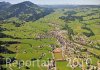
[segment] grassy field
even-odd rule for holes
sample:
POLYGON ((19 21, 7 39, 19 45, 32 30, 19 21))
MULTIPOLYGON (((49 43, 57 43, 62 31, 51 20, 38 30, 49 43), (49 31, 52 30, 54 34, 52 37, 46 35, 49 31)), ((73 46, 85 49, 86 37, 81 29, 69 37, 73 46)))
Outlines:
MULTIPOLYGON (((72 37, 76 36, 81 37, 79 36, 83 37, 87 42, 87 38, 91 43, 92 40, 93 44, 87 43, 89 44, 81 45, 81 46, 87 49, 90 54, 89 55, 92 61, 92 65, 93 65, 97 66, 97 62, 100 61, 100 59, 94 56, 100 56, 100 14, 100 8, 91 8, 89 9, 82 9, 84 10, 78 9, 79 10, 75 9, 72 10, 77 12, 78 13, 72 15, 75 16, 82 16, 83 18, 83 20, 81 21, 77 19, 74 20, 76 21, 70 21, 66 22, 66 21, 59 18, 59 17, 64 16, 69 16, 64 14, 64 13, 69 11, 72 9, 64 9, 66 10, 60 9, 56 9, 55 12, 52 13, 44 17, 39 19, 39 20, 32 22, 26 22, 19 27, 16 27, 12 22, 0 24, 0 27, 5 29, 5 30, 0 32, 6 35, 9 35, 2 38, 0 38, 0 41, 5 43, 0 43, 0 45, 7 49, 8 51, 3 51, 5 52, 0 53, 0 56, 3 56, 5 58, 13 58, 13 57, 20 61, 20 60, 24 60, 25 61, 35 59, 32 61, 36 61, 34 63, 34 66, 30 65, 32 66, 26 67, 25 65, 20 69, 23 70, 27 70, 25 69, 29 68, 29 70, 46 70, 49 68, 46 66, 42 66, 43 62, 44 64, 43 60, 48 61, 48 60, 53 58, 52 53, 52 49, 51 45, 55 46, 56 49, 56 46, 59 46, 57 39, 54 36, 50 35, 50 32, 57 29, 58 27, 58 30, 64 30, 62 29, 65 24, 67 24, 74 33, 76 35, 71 35, 72 37), (91 36, 91 34, 89 37, 84 34, 84 31, 86 34, 90 34, 91 32, 92 31, 94 35, 91 36), (38 67, 37 64, 36 60, 40 60, 39 65, 38 67), (10 42, 19 42, 17 43, 8 43, 10 42), (96 14, 90 15, 88 14, 94 13, 96 14), (11 53, 7 52, 10 51, 15 53, 11 53), (96 12, 92 10, 97 10, 97 14, 96 12), (81 27, 86 27, 86 29, 85 29, 81 27), (99 46, 99 48, 96 48, 96 46, 99 46), (91 45, 93 46, 90 46, 91 45)), ((67 66, 68 62, 66 61, 58 61, 57 60, 56 65, 57 70, 72 70, 72 68, 67 66)), ((54 53, 55 60, 56 59, 62 59, 62 53, 54 53)), ((17 64, 15 67, 11 67, 15 70, 19 70, 17 64)), ((82 55, 87 55, 86 51, 79 53, 82 55)), ((78 67, 77 67, 73 70, 82 70, 78 67)), ((71 55, 73 55, 78 56, 75 53, 71 55)), ((68 37, 68 34, 66 34, 65 37, 68 37)), ((13 18, 9 20, 14 20, 14 18, 13 18)), ((74 40, 71 41, 74 43, 74 40)), ((3 66, 5 67, 5 63, 3 66)), ((16 22, 18 21, 19 23, 18 19, 16 22)), ((65 31, 68 32, 68 30, 65 31)), ((76 51, 75 49, 74 53, 76 51)), ((9 69, 10 68, 6 69, 9 70, 9 69)), ((68 39, 69 41, 69 38, 68 39)))

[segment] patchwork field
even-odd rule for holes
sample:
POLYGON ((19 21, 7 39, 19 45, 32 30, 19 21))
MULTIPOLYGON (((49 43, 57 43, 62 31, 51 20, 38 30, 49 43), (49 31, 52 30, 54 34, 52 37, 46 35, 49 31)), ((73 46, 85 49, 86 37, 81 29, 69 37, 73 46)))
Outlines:
POLYGON ((19 23, 23 22, 21 21, 20 20, 15 18, 11 18, 6 21, 2 22, 0 22, 0 56, 1 62, 0 66, 4 69, 9 70, 13 69, 14 70, 28 70, 26 69, 33 70, 77 70, 97 70, 99 66, 98 65, 100 62, 100 8, 96 8, 86 7, 88 8, 82 7, 84 8, 77 8, 71 9, 67 8, 59 9, 54 9, 54 12, 43 17, 33 22, 34 21, 25 22, 19 26, 17 28, 16 26, 14 23, 14 22, 19 23), (6 63, 6 58, 10 58, 11 60, 10 65, 11 63, 11 67, 10 68, 8 63, 6 67, 5 61, 6 63), (61 49, 61 51, 57 53, 53 52, 53 51, 58 48, 63 48, 65 49, 61 49), (31 65, 29 65, 30 63, 26 61, 28 60, 34 63, 31 65), (23 61, 27 63, 27 65, 23 64, 23 61), (79 62, 75 61, 74 60, 75 57, 78 61, 79 62), (15 66, 12 65, 15 63, 15 66), (18 61, 17 63, 15 62, 18 61), (75 65, 77 66, 72 66, 75 65))

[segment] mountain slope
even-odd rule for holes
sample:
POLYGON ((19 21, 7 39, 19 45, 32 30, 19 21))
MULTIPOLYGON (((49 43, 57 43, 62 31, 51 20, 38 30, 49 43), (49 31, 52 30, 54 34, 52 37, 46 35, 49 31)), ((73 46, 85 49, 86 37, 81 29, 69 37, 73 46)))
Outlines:
POLYGON ((0 11, 4 10, 11 6, 12 5, 8 2, 0 2, 0 11))
POLYGON ((44 16, 50 13, 51 11, 52 13, 52 10, 45 8, 40 7, 35 4, 32 3, 28 1, 23 2, 18 4, 13 5, 2 12, 0 14, 1 18, 0 16, 0 20, 2 20, 7 19, 12 17, 16 17, 22 20, 28 21, 32 20, 33 21, 39 19, 39 18, 44 16))

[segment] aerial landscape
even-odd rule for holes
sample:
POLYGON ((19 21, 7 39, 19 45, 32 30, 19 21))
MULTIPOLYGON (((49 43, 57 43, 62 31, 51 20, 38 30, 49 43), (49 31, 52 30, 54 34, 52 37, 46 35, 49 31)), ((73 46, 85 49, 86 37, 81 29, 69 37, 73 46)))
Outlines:
POLYGON ((51 0, 53 2, 50 2, 50 0, 28 0, 29 1, 19 0, 16 1, 12 0, 1 0, 0 3, 0 70, 100 70, 100 1, 98 0, 90 0, 86 2, 86 0, 77 0, 79 2, 75 2, 76 0, 63 0, 59 1, 55 0, 51 0))

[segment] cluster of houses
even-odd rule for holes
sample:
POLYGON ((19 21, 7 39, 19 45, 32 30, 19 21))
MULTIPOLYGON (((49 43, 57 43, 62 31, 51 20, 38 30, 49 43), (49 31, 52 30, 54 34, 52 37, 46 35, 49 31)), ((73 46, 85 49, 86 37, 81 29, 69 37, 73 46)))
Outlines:
POLYGON ((53 59, 49 59, 49 61, 48 70, 54 70, 56 66, 55 64, 55 60, 53 59))
POLYGON ((77 35, 79 36, 74 36, 73 39, 74 41, 83 45, 85 45, 89 43, 89 40, 85 37, 87 36, 81 36, 77 35))
MULTIPOLYGON (((62 34, 61 35, 59 31, 54 31, 52 33, 53 36, 57 39, 57 41, 61 44, 62 50, 63 51, 63 55, 68 57, 73 57, 74 58, 76 57, 76 58, 79 58, 84 60, 88 58, 88 56, 83 56, 83 55, 81 55, 80 50, 79 48, 82 48, 82 46, 81 45, 80 46, 75 44, 75 43, 72 42, 70 40, 67 40, 64 38, 64 36, 62 36, 62 34), (77 47, 79 47, 78 49, 77 47), (78 51, 78 52, 77 51, 78 51), (77 53, 76 53, 77 52, 77 53)), ((87 38, 84 37, 81 37, 81 36, 76 36, 76 37, 73 37, 73 39, 76 43, 79 43, 83 45, 86 45, 87 43, 89 43, 89 40, 87 40, 87 38)), ((100 62, 98 62, 98 64, 97 64, 98 66, 93 66, 93 65, 90 65, 89 70, 100 70, 100 62)), ((82 70, 86 70, 86 68, 84 67, 84 65, 81 64, 82 65, 81 68, 82 70)), ((54 52, 58 52, 59 54, 60 50, 59 49, 54 50, 54 52)), ((88 51, 87 52, 88 53, 88 51)), ((72 64, 72 65, 74 65, 72 64)), ((88 54, 87 54, 88 55, 88 54)), ((74 67, 73 68, 74 68, 74 67)))

